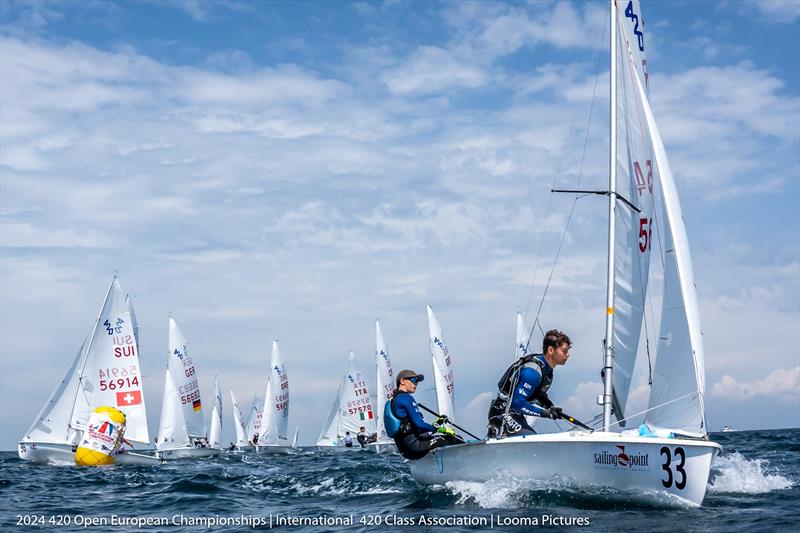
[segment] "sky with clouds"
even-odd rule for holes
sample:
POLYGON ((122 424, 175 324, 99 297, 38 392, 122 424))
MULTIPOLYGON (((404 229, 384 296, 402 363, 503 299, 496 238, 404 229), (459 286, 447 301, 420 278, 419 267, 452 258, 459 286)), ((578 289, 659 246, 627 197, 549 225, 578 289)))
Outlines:
MULTIPOLYGON (((605 2, 239 2, 235 1, 49 2, 1 0, 0 45, 0 449, 13 449, 64 373, 91 326, 115 270, 137 311, 151 433, 156 434, 170 312, 188 339, 209 405, 213 376, 218 373, 225 403, 225 439, 234 438, 227 389, 246 407, 255 393, 263 394, 272 338, 279 338, 291 383, 290 427, 299 426, 301 444, 315 442, 352 349, 374 384, 374 320, 379 317, 394 367, 432 374, 424 304, 433 306, 454 359, 457 419, 472 432, 483 432, 486 409, 499 375, 514 356, 515 313, 535 314, 574 200, 548 192, 553 185, 602 189, 607 183, 608 74, 605 2)), ((644 2, 651 100, 677 180, 693 254, 706 353, 707 415, 712 431, 727 423, 741 429, 800 426, 800 1, 678 1, 644 2)), ((567 330, 574 342, 571 359, 557 374, 550 396, 580 418, 595 415, 604 332, 606 203, 597 197, 577 202, 540 317, 543 327, 567 330)), ((647 407, 647 364, 638 366, 628 412, 647 407)), ((433 405, 433 391, 423 386, 418 397, 433 405)))

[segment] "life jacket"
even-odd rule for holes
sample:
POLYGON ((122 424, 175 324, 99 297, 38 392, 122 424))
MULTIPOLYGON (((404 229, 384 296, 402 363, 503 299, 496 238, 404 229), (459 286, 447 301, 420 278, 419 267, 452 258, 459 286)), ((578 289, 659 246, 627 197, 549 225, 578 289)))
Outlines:
POLYGON ((408 420, 402 419, 395 414, 394 404, 395 398, 399 395, 394 395, 391 399, 386 401, 384 408, 384 424, 386 431, 388 437, 393 438, 396 436, 402 436, 410 430, 410 425, 408 420))
POLYGON ((529 354, 518 359, 508 367, 498 382, 498 388, 500 395, 510 399, 512 395, 514 387, 518 381, 519 375, 524 367, 538 367, 542 377, 538 386, 528 396, 526 400, 530 401, 538 396, 545 396, 552 383, 552 373, 547 366, 541 355, 529 354))

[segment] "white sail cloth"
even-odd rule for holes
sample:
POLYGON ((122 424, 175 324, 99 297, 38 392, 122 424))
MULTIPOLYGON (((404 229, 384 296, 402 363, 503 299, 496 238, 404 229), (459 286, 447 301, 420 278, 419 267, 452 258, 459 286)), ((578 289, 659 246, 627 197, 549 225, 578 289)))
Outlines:
POLYGON ((236 439, 236 446, 241 447, 247 445, 247 437, 241 412, 233 390, 230 391, 236 439))
POLYGON ((371 434, 375 432, 375 413, 364 376, 358 364, 354 352, 349 352, 348 367, 338 391, 336 399, 317 443, 318 446, 333 446, 338 445, 341 438, 348 432, 355 438, 361 427, 365 427, 366 431, 371 434))
POLYGON ((638 350, 648 284, 654 219, 653 184, 658 180, 658 170, 654 163, 652 143, 644 119, 643 104, 636 85, 647 85, 647 65, 643 26, 638 0, 617 3, 618 38, 617 55, 617 119, 616 192, 637 207, 637 211, 622 203, 618 204, 615 217, 615 265, 613 346, 614 350, 612 379, 613 385, 612 406, 618 420, 623 420, 638 350))
POLYGON ((395 384, 392 367, 389 354, 383 336, 379 321, 375 320, 376 334, 376 356, 377 376, 376 409, 375 413, 378 436, 378 442, 392 442, 386 433, 385 426, 383 422, 383 407, 387 401, 391 399, 395 384))
POLYGON ((692 263, 684 220, 673 177, 660 134, 642 84, 637 83, 647 123, 654 146, 655 165, 659 171, 666 225, 664 233, 664 284, 660 332, 646 423, 653 428, 661 428, 699 437, 707 435, 704 412, 704 352, 692 263))
POLYGON ((452 363, 452 358, 444 339, 442 329, 429 304, 427 310, 429 338, 433 362, 433 367, 439 414, 448 416, 451 420, 455 420, 454 397, 454 383, 452 363))
POLYGON ((212 409, 211 421, 208 438, 209 446, 213 448, 221 448, 222 446, 221 438, 222 424, 222 398, 218 383, 218 379, 215 375, 214 382, 214 395, 212 409))
POLYGON ((273 340, 269 374, 262 416, 262 429, 258 444, 272 444, 288 440, 289 392, 288 374, 280 353, 277 340, 273 340))
POLYGON ((126 439, 143 443, 149 442, 145 405, 139 361, 138 341, 134 330, 135 322, 132 305, 121 290, 118 279, 114 277, 107 292, 99 315, 92 330, 70 366, 65 377, 55 390, 25 435, 22 441, 77 444, 90 414, 95 407, 105 405, 117 407, 127 415, 126 439))

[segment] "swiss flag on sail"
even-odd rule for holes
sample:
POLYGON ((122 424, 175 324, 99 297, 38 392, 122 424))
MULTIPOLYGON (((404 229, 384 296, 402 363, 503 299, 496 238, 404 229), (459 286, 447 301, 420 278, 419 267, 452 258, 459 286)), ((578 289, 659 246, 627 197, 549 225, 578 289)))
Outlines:
POLYGON ((116 396, 117 406, 128 406, 142 403, 141 390, 136 391, 118 392, 117 391, 116 396))

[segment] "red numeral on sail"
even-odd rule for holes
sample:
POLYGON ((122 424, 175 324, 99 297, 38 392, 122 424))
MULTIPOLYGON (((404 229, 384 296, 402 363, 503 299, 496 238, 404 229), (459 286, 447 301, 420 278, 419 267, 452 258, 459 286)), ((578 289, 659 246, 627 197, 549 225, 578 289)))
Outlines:
POLYGON ((639 248, 642 253, 644 253, 651 248, 652 224, 652 219, 644 218, 640 218, 639 236, 640 240, 639 244, 639 248))

